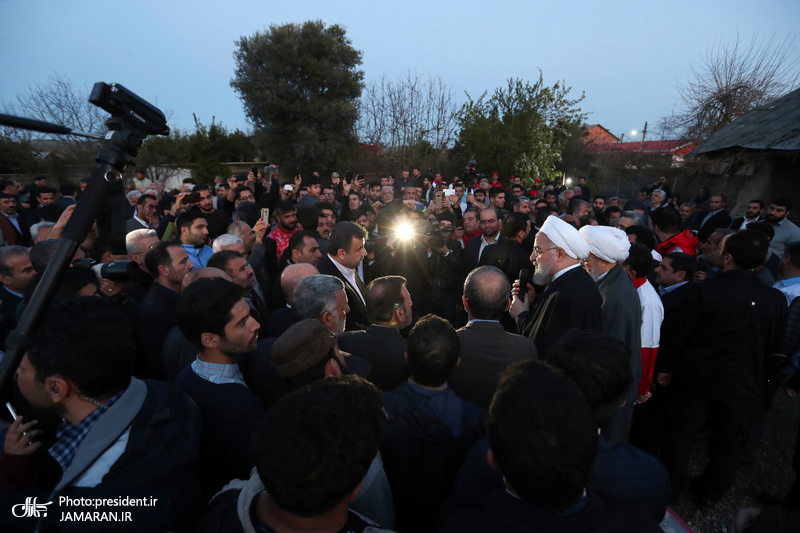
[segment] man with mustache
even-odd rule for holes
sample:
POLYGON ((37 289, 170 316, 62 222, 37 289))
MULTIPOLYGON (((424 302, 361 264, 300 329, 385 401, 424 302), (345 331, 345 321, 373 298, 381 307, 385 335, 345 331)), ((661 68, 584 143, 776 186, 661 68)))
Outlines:
POLYGON ((595 283, 587 272, 581 268, 581 262, 591 253, 588 243, 571 224, 552 216, 547 218, 536 236, 531 261, 535 266, 533 284, 547 287, 538 297, 533 287, 519 288, 519 280, 515 282, 514 297, 509 313, 516 319, 520 333, 534 341, 542 358, 547 360, 547 347, 562 338, 567 330, 574 327, 596 331, 603 331, 602 299, 595 283), (524 302, 519 299, 519 291, 526 291, 524 302))

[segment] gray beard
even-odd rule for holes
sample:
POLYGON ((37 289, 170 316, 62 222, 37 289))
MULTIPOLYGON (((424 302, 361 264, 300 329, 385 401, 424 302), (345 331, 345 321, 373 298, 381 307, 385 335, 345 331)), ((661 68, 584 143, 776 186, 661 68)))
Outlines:
POLYGON ((532 280, 534 285, 545 286, 549 285, 552 280, 552 275, 546 272, 542 272, 538 267, 533 276, 532 280))

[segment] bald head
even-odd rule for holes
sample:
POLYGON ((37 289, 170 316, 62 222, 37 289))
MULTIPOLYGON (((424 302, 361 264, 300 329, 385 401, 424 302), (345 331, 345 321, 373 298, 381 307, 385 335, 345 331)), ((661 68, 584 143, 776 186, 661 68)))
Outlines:
POLYGON ((220 269, 211 267, 201 267, 190 271, 183 279, 181 285, 181 292, 185 291, 187 287, 199 279, 208 278, 221 278, 228 281, 232 281, 229 275, 220 269))
POLYGON ((464 285, 463 302, 470 319, 498 320, 504 311, 509 308, 511 288, 506 275, 496 267, 484 266, 474 270, 468 275, 464 285))
POLYGON ((307 277, 320 274, 317 268, 308 263, 289 264, 281 274, 281 289, 287 303, 291 304, 294 290, 299 282, 303 279, 307 277))

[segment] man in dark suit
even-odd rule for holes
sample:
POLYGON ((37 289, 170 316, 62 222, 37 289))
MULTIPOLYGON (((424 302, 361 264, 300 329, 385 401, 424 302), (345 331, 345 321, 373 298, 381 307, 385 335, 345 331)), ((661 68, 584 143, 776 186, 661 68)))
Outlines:
POLYGON ((479 217, 479 225, 481 232, 481 236, 473 238, 467 241, 465 248, 465 262, 467 271, 470 271, 479 266, 480 262, 481 256, 486 247, 492 245, 503 242, 506 238, 500 230, 500 223, 497 211, 491 208, 487 208, 480 212, 479 217))
POLYGON ((504 273, 511 284, 517 278, 521 269, 527 269, 532 272, 533 266, 530 260, 530 253, 525 250, 522 244, 526 239, 530 232, 531 223, 528 215, 520 212, 516 212, 509 215, 503 224, 503 231, 506 238, 502 240, 496 245, 487 247, 479 259, 479 266, 487 265, 496 267, 504 273))
POLYGON ((157 207, 157 199, 147 193, 138 198, 135 215, 126 221, 126 233, 140 229, 150 229, 149 219, 155 215, 157 207))
POLYGON ((662 328, 669 328, 673 319, 681 323, 670 335, 662 336, 655 373, 656 382, 673 389, 673 400, 667 422, 667 436, 660 456, 673 481, 673 496, 677 497, 687 483, 689 455, 696 435, 706 427, 710 430, 709 460, 703 473, 691 486, 701 507, 721 498, 734 483, 740 459, 740 449, 747 435, 766 379, 765 362, 770 355, 781 353, 787 314, 786 298, 780 292, 761 283, 753 270, 763 263, 769 245, 766 235, 755 230, 743 230, 723 237, 721 249, 721 274, 698 285, 694 296, 685 298, 675 313, 666 316, 662 328))
POLYGON ((366 288, 361 277, 358 272, 359 267, 363 267, 362 262, 367 253, 365 249, 365 243, 367 236, 366 230, 361 226, 351 222, 340 222, 335 225, 329 238, 329 245, 328 254, 322 257, 318 266, 319 273, 336 277, 344 282, 347 301, 351 311, 347 314, 346 331, 365 330, 369 324, 365 300, 366 288))
MULTIPOLYGON (((696 259, 691 255, 680 252, 673 252, 664 256, 655 271, 658 288, 664 310, 664 320, 661 327, 660 340, 677 335, 675 329, 684 327, 682 321, 674 319, 673 315, 683 300, 699 290, 692 280, 697 267, 696 259)), ((631 433, 630 443, 654 456, 658 456, 662 443, 672 392, 671 388, 663 388, 657 382, 651 387, 652 395, 646 402, 635 405, 631 433)))
POLYGON ((299 282, 306 277, 320 274, 314 265, 308 263, 288 264, 281 274, 280 280, 281 290, 286 303, 281 307, 274 310, 269 316, 266 327, 266 337, 278 337, 297 322, 297 318, 292 309, 293 297, 294 290, 299 282))
POLYGON ((725 195, 713 195, 710 200, 709 208, 709 212, 701 222, 700 224, 700 228, 728 228, 731 224, 732 220, 728 212, 724 210, 726 199, 725 195))
POLYGON ((185 276, 194 267, 181 243, 173 241, 161 241, 150 250, 145 257, 147 267, 154 277, 154 281, 147 295, 137 309, 136 322, 136 333, 139 357, 137 374, 159 378, 163 376, 163 364, 161 357, 163 344, 171 328, 175 325, 175 312, 180 296, 181 284, 185 276))
POLYGON ((522 336, 506 332, 498 320, 510 305, 510 284, 503 272, 492 266, 483 266, 471 272, 465 282, 462 300, 469 319, 468 324, 457 331, 461 344, 460 365, 453 370, 448 381, 451 388, 461 397, 487 409, 495 392, 500 375, 508 365, 521 359, 537 357, 537 349, 532 340, 522 336))
POLYGON ((30 250, 24 246, 12 245, 0 248, 0 282, 3 286, 0 290, 0 346, 4 351, 6 347, 6 339, 8 335, 17 325, 17 307, 22 300, 23 292, 35 273, 30 258, 30 250))
POLYGON ((369 379, 383 391, 391 391, 408 379, 409 371, 405 361, 406 341, 400 334, 400 330, 410 326, 412 319, 412 299, 406 287, 406 279, 400 276, 385 276, 374 280, 368 285, 366 299, 368 317, 371 323, 367 330, 346 332, 339 337, 339 348, 369 361, 373 366, 369 379))
POLYGON ((738 231, 747 228, 748 224, 755 222, 761 222, 765 220, 765 204, 763 200, 757 199, 749 201, 745 216, 734 218, 729 227, 734 230, 738 231))
POLYGON ((18 211, 18 204, 17 197, 11 194, 4 193, 0 193, 0 232, 6 245, 27 245, 30 241, 30 234, 29 227, 24 217, 18 211))

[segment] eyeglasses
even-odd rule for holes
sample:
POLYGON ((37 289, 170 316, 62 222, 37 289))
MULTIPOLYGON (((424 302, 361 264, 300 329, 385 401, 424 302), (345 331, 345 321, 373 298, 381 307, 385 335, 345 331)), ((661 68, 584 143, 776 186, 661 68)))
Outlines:
POLYGON ((541 255, 545 251, 557 249, 559 247, 554 247, 543 249, 540 248, 535 246, 533 249, 533 251, 537 256, 541 255))
POLYGON ((242 201, 251 201, 253 200, 253 196, 240 196, 239 200, 242 201))

